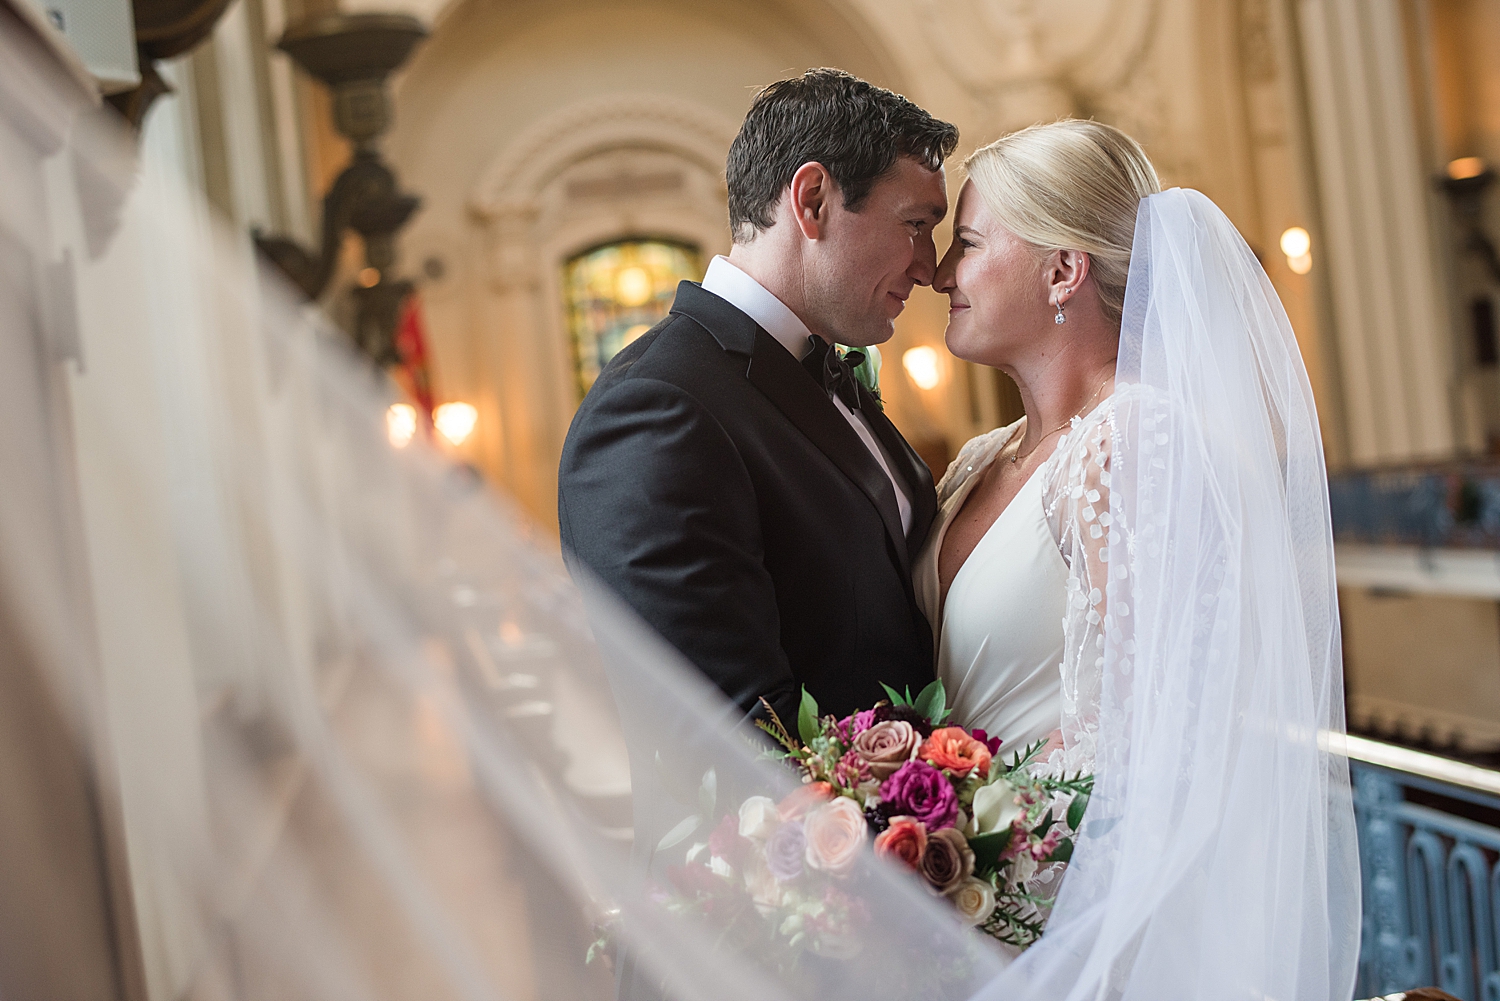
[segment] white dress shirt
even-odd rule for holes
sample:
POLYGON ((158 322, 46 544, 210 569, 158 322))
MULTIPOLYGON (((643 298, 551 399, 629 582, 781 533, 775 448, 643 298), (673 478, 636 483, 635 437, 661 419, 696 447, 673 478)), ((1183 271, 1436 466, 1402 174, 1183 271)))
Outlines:
MULTIPOLYGON (((807 339, 813 334, 794 312, 758 282, 722 256, 714 256, 702 282, 702 288, 720 297, 745 313, 800 362, 812 348, 807 339)), ((836 395, 830 394, 831 401, 864 443, 892 484, 897 501, 903 532, 909 533, 912 519, 910 498, 902 482, 893 474, 890 460, 869 426, 863 414, 846 406, 836 395)))

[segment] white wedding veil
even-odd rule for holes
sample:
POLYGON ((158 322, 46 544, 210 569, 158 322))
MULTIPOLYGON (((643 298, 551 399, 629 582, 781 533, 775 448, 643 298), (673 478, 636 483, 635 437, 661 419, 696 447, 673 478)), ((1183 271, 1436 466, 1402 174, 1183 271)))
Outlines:
POLYGON ((683 904, 670 873, 750 791, 779 798, 794 784, 713 686, 606 594, 585 603, 548 539, 452 454, 419 434, 402 448, 387 436, 392 386, 337 330, 254 260, 248 230, 214 217, 183 165, 194 142, 185 98, 163 98, 139 135, 123 129, 0 4, 0 354, 0 766, 0 998, 117 997, 203 1001, 607 1001, 617 995, 609 954, 628 957, 631 999, 868 999, 886 993, 960 1001, 994 977, 1002 964, 940 899, 871 857, 846 884, 865 912, 849 935, 821 934, 816 903, 805 916, 814 952, 795 965, 756 933, 753 908, 727 929, 683 904))
POLYGON ((1314 399, 1292 328, 1268 277, 1230 220, 1197 190, 1171 189, 1140 201, 1125 300, 1115 395, 1104 411, 1109 525, 1098 559, 1107 570, 1101 650, 1085 650, 1085 686, 1098 691, 1096 786, 1046 936, 980 996, 993 999, 1336 1001, 1352 995, 1360 934, 1358 862, 1343 736, 1342 672, 1326 473, 1314 399))

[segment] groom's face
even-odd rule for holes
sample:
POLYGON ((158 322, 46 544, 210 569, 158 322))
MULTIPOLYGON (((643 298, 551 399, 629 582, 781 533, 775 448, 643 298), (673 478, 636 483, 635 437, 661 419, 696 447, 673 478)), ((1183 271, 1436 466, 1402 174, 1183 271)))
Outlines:
POLYGON ((932 230, 948 211, 943 170, 930 170, 914 159, 903 157, 875 183, 855 212, 844 208, 840 197, 829 198, 826 224, 819 239, 811 242, 805 260, 806 308, 814 314, 812 328, 832 332, 838 342, 858 347, 886 342, 894 333, 894 320, 903 310, 914 285, 931 285, 937 262, 932 230))

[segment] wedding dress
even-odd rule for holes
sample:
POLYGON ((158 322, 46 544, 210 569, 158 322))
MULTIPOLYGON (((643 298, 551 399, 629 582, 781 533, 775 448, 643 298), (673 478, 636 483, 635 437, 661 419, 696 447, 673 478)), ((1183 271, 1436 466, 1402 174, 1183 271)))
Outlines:
POLYGON ((944 682, 954 719, 1002 739, 1002 755, 1045 739, 1060 726, 1063 634, 1060 624, 1065 609, 1068 572, 1045 512, 1044 477, 1037 470, 986 532, 954 576, 945 599, 940 592, 938 558, 948 527, 992 462, 1022 428, 1020 421, 975 438, 965 445, 938 486, 939 510, 927 543, 913 567, 917 600, 934 631, 937 675, 944 682))

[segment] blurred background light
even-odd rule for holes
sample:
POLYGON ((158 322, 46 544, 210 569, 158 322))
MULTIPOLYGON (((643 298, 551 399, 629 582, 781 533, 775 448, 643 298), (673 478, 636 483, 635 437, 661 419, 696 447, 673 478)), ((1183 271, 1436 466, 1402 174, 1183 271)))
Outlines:
POLYGON ((433 416, 434 426, 441 435, 454 446, 460 446, 471 434, 477 422, 477 411, 475 407, 465 402, 449 402, 436 407, 433 416))
POLYGON ((1311 270, 1312 262, 1310 251, 1311 242, 1309 232, 1302 227, 1294 226, 1284 231, 1280 238, 1280 248, 1287 259, 1288 265, 1293 272, 1300 275, 1305 275, 1311 270))
POLYGON ((414 437, 417 427, 417 416, 415 408, 411 404, 397 403, 389 406, 386 412, 386 425, 388 438, 392 446, 398 449, 406 447, 414 437))
POLYGON ((640 267, 629 267, 620 271, 617 277, 616 295, 621 304, 628 307, 636 307, 644 304, 652 297, 653 283, 647 269, 640 267))
POLYGON ((941 382, 940 359, 935 349, 930 346, 923 345, 909 349, 902 356, 903 367, 914 383, 922 390, 932 390, 941 382))
POLYGON ((1447 168, 1448 176, 1455 180, 1462 180, 1476 177, 1483 173, 1485 169, 1484 161, 1479 157, 1472 156, 1455 159, 1449 162, 1447 168))

